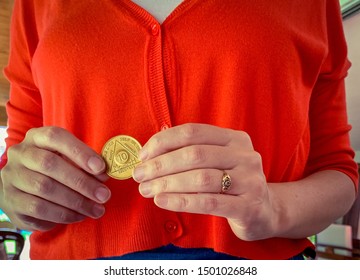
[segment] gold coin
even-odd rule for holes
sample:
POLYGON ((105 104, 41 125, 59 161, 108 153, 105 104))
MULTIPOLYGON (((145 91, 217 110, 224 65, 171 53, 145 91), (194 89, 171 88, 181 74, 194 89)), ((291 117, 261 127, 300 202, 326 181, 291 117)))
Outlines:
POLYGON ((132 137, 125 135, 120 135, 112 138, 107 141, 104 146, 102 150, 101 154, 104 159, 107 166, 107 170, 106 171, 109 176, 116 179, 123 180, 131 178, 133 170, 141 161, 139 159, 138 153, 141 148, 141 144, 137 140, 132 137))

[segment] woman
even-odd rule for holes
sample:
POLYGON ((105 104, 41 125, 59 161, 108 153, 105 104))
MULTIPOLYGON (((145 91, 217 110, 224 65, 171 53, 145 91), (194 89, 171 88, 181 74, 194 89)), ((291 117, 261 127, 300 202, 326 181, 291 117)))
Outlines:
POLYGON ((265 1, 182 1, 161 23, 137 1, 51 1, 16 1, 14 9, 10 58, 5 73, 12 85, 9 102, 7 106, 9 120, 7 152, 2 161, 2 188, 0 205, 19 228, 34 231, 31 237, 31 259, 151 258, 218 258, 285 259, 300 257, 305 249, 313 247, 306 237, 321 231, 350 208, 357 191, 357 169, 349 142, 349 126, 346 115, 344 80, 349 67, 338 1, 287 1, 272 3, 265 1), (133 179, 117 180, 116 174, 130 158, 133 179), (110 148, 105 144, 116 135, 127 135, 118 140, 110 140, 110 148), (106 161, 111 153, 117 154, 117 160, 110 156, 111 167, 106 161))

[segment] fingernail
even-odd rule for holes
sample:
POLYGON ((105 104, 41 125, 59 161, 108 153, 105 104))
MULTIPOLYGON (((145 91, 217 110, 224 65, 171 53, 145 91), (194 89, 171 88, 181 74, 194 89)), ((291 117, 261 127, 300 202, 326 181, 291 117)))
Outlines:
POLYGON ((141 182, 143 179, 145 175, 145 169, 142 165, 138 166, 134 169, 133 173, 133 177, 136 182, 141 182))
POLYGON ((148 153, 146 149, 145 150, 144 148, 140 150, 139 153, 139 158, 141 161, 145 161, 148 157, 148 153))
POLYGON ((142 196, 147 197, 152 193, 152 191, 151 184, 147 182, 146 182, 139 184, 139 191, 142 196))
POLYGON ((103 203, 104 202, 106 202, 109 198, 111 194, 109 190, 105 188, 98 188, 95 192, 95 196, 99 201, 103 203))
POLYGON ((92 156, 88 161, 88 166, 94 173, 98 173, 103 171, 105 168, 105 164, 103 160, 98 157, 94 156, 92 156))
POLYGON ((105 208, 104 206, 99 204, 95 204, 93 207, 93 214, 95 218, 100 218, 105 212, 105 208))

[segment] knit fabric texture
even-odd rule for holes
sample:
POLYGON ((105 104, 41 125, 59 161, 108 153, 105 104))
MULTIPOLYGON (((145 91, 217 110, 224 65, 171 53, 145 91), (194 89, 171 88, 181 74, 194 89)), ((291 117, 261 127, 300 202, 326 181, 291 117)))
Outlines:
MULTIPOLYGON (((8 129, 7 147, 21 142, 29 128, 45 126, 58 126, 66 129, 99 153, 107 140, 116 135, 125 134, 133 137, 143 144, 160 129, 187 123, 203 123, 245 131, 250 135, 255 149, 262 157, 264 171, 268 182, 286 182, 298 180, 321 170, 337 170, 346 174, 357 184, 357 168, 349 141, 350 126, 347 121, 344 82, 349 66, 339 6, 337 0, 250 1, 213 0, 209 1, 185 0, 171 13, 161 25, 146 11, 130 1, 92 0, 62 1, 15 1, 11 32, 11 46, 9 63, 4 72, 11 83, 10 99, 7 105, 8 129)), ((250 259, 286 259, 299 253, 312 244, 306 239, 275 238, 248 242, 235 237, 226 219, 207 215, 176 213, 160 209, 139 194, 137 183, 131 179, 124 181, 111 179, 106 182, 113 195, 106 205, 106 213, 102 218, 69 225, 59 225, 49 232, 34 232, 31 236, 31 259, 93 259, 152 249, 169 244, 187 248, 211 248, 216 251, 250 259)), ((2 159, 2 165, 7 164, 6 152, 2 159)))

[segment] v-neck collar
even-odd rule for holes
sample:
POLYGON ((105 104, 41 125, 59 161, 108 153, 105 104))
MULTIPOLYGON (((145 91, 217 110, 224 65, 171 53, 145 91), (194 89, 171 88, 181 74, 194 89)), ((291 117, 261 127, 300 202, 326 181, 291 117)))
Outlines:
POLYGON ((132 0, 132 1, 146 10, 156 18, 160 24, 171 14, 171 12, 175 10, 184 0, 165 0, 167 1, 161 0, 132 0))
POLYGON ((171 22, 192 7, 197 1, 198 0, 183 0, 166 18, 161 25, 155 17, 142 7, 130 0, 123 0, 123 2, 126 7, 137 20, 139 20, 144 24, 148 26, 153 24, 156 23, 161 26, 167 25, 170 21, 171 22))

